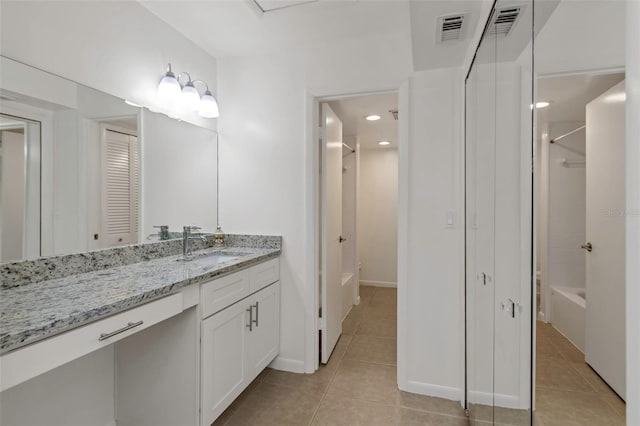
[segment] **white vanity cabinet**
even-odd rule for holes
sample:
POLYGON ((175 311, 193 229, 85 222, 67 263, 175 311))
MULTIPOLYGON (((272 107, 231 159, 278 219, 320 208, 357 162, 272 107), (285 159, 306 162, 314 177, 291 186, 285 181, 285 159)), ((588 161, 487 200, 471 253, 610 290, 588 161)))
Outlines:
MULTIPOLYGON (((220 291, 221 295, 227 294, 232 288, 244 288, 243 281, 248 280, 250 289, 262 288, 260 290, 213 314, 202 321, 201 344, 201 426, 209 426, 277 355, 279 351, 280 322, 280 292, 278 260, 276 259, 238 273, 228 276, 225 281, 219 280, 210 283, 228 291, 220 291), (271 274, 269 279, 264 279, 264 270, 274 270, 278 272, 271 274), (261 277, 259 282, 252 278, 257 276, 261 277)), ((212 294, 211 289, 205 283, 201 289, 202 294, 212 294)), ((205 304, 203 300, 203 313, 205 304)))
POLYGON ((0 356, 0 425, 21 426, 40 424, 144 426, 210 425, 279 353, 280 323, 280 301, 279 258, 274 258, 201 284, 185 286, 178 292, 16 350, 0 356))

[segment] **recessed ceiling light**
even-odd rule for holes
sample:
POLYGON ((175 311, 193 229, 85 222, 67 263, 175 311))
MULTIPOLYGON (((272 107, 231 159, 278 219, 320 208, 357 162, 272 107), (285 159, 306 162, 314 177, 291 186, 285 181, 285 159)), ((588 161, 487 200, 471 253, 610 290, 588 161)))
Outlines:
POLYGON ((390 145, 392 143, 388 141, 379 141, 378 144, 382 146, 390 145))
POLYGON ((617 92, 619 93, 614 93, 609 95, 604 98, 604 101, 610 103, 624 102, 626 99, 626 93, 624 92, 617 92))
POLYGON ((373 114, 365 117, 366 120, 371 121, 376 121, 381 119, 381 116, 374 114, 373 114))
POLYGON ((536 107, 537 109, 542 108, 548 107, 550 104, 551 103, 546 101, 536 102, 536 107))

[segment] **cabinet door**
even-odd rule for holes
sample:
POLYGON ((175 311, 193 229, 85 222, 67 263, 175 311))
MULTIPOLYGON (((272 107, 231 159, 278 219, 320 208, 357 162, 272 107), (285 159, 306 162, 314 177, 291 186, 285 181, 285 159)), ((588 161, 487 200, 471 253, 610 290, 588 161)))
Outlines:
POLYGON ((280 283, 276 282, 248 298, 252 310, 253 323, 251 331, 247 331, 248 335, 248 341, 246 357, 249 380, 253 380, 279 353, 280 321, 280 283))
POLYGON ((208 426, 221 414, 242 391, 249 382, 245 361, 247 350, 247 337, 249 316, 247 312, 249 300, 235 304, 203 321, 201 341, 202 352, 201 367, 202 365, 201 377, 202 383, 201 426, 208 426))

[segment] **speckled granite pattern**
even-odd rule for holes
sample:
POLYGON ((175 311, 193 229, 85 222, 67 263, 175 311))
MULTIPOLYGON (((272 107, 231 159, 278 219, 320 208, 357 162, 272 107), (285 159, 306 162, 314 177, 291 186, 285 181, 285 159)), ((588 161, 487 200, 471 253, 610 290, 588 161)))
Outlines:
POLYGON ((281 249, 282 245, 282 237, 280 236, 247 235, 233 234, 225 234, 225 247, 249 247, 260 248, 281 249))
MULTIPOLYGON (((142 262, 182 253, 182 239, 175 239, 144 244, 127 246, 76 254, 48 257, 33 260, 0 264, 0 288, 10 288, 15 286, 66 277, 72 275, 107 269, 142 262)), ((227 247, 247 247, 280 249, 282 244, 282 237, 269 236, 236 235, 226 235, 225 239, 227 247)), ((208 242, 192 241, 192 250, 201 250, 212 246, 212 236, 208 235, 208 242)))
POLYGON ((180 255, 158 258, 108 269, 101 269, 54 279, 0 289, 0 353, 4 353, 39 340, 111 315, 176 291, 188 285, 200 283, 278 256, 281 248, 230 247, 225 249, 207 249, 196 253, 196 259, 190 262, 179 262, 180 255), (207 254, 223 254, 235 257, 219 262, 207 254))

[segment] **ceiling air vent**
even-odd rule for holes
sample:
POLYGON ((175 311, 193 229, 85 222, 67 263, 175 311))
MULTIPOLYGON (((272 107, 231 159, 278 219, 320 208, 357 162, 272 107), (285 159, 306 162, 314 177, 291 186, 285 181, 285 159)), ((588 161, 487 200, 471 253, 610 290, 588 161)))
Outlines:
POLYGON ((499 9, 495 11, 488 33, 491 35, 506 37, 514 26, 521 14, 522 7, 508 7, 510 8, 499 9))
POLYGON ((442 16, 438 18, 437 31, 438 31, 437 38, 437 43, 442 43, 461 40, 463 37, 463 32, 464 28, 463 26, 465 15, 461 14, 452 15, 442 16))

